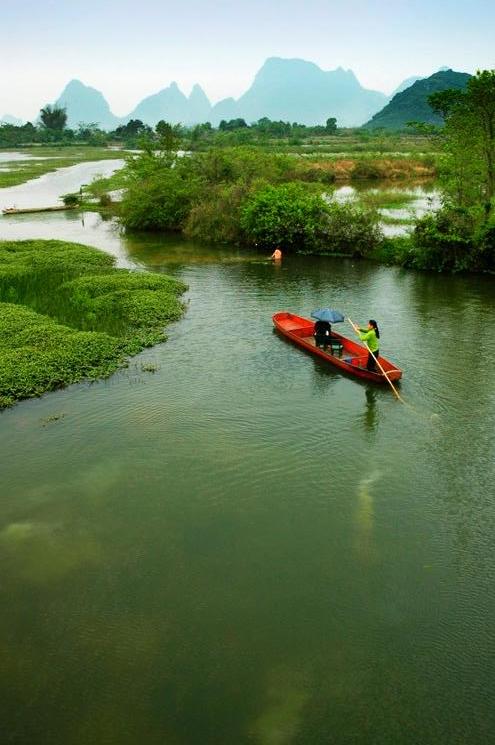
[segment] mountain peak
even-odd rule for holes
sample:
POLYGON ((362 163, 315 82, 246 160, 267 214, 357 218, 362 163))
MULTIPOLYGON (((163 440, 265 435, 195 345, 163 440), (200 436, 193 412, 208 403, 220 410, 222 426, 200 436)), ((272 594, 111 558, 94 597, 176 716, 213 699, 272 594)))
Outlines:
POLYGON ((169 86, 143 99, 131 113, 129 117, 133 119, 139 119, 154 127, 161 119, 171 123, 182 123, 186 124, 190 123, 189 109, 188 100, 179 88, 174 80, 169 86))
POLYGON ((321 72, 320 68, 314 63, 298 58, 268 57, 257 73, 255 79, 273 76, 288 75, 321 72))
POLYGON ((255 121, 264 116, 277 120, 296 121, 305 124, 322 124, 333 115, 341 126, 355 126, 363 123, 386 103, 387 99, 383 93, 363 89, 352 70, 345 70, 341 67, 331 71, 324 71, 314 63, 301 59, 287 59, 272 57, 267 59, 256 75, 251 87, 238 101, 239 114, 249 121, 255 121))
POLYGON ((80 123, 95 123, 104 128, 111 128, 116 126, 119 122, 118 118, 113 115, 107 102, 102 93, 94 88, 87 86, 79 80, 73 78, 65 87, 54 105, 67 109, 69 127, 75 127, 80 123))
POLYGON ((64 90, 68 90, 74 88, 79 89, 88 87, 81 80, 77 79, 74 78, 67 83, 64 90))
POLYGON ((450 88, 463 90, 471 76, 467 73, 457 72, 449 69, 437 72, 426 78, 419 79, 401 91, 397 92, 387 105, 370 120, 365 126, 369 128, 383 128, 399 130, 405 128, 408 121, 418 121, 437 125, 444 123, 441 117, 433 111, 428 102, 428 98, 432 93, 450 88))
POLYGON ((192 89, 188 99, 190 110, 190 121, 194 123, 207 121, 209 119, 211 112, 211 104, 203 89, 199 84, 195 84, 192 89))

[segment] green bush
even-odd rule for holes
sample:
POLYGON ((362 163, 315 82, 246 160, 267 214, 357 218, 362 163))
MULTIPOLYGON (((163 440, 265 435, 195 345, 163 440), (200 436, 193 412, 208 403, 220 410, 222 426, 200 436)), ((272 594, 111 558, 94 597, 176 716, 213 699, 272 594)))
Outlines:
POLYGON ((102 193, 99 198, 98 202, 100 206, 104 207, 108 207, 112 205, 112 199, 109 193, 102 193))
POLYGON ((443 208, 436 213, 426 215, 416 222, 413 239, 415 249, 410 255, 405 265, 417 269, 444 272, 456 272, 474 269, 476 264, 476 256, 473 245, 473 237, 475 224, 472 215, 465 209, 443 208))
POLYGON ((353 204, 342 204, 333 201, 329 202, 318 192, 311 191, 298 184, 285 184, 285 185, 265 187, 250 197, 241 210, 241 225, 246 241, 251 244, 260 244, 268 248, 279 246, 288 250, 302 253, 331 254, 343 254, 357 256, 364 256, 374 251, 383 239, 376 212, 353 204))
POLYGON ((226 243, 237 244, 241 242, 243 237, 241 226, 241 210, 246 199, 263 185, 259 183, 250 185, 242 180, 229 184, 220 184, 209 188, 207 197, 198 201, 193 207, 186 222, 184 232, 188 238, 214 243, 226 243))
POLYGON ((297 167, 297 160, 286 154, 278 154, 268 153, 253 147, 235 147, 227 149, 213 148, 204 153, 198 154, 193 159, 194 167, 202 181, 208 185, 241 181, 248 183, 261 179, 271 183, 281 183, 296 177, 297 167))
POLYGON ((69 193, 62 196, 62 200, 65 206, 69 207, 78 206, 81 202, 81 198, 80 194, 76 193, 69 193))
POLYGON ((182 229, 195 199, 198 195, 200 184, 187 167, 182 166, 177 162, 175 167, 168 167, 158 168, 142 181, 137 179, 131 182, 122 202, 121 207, 121 218, 124 225, 127 229, 150 230, 164 230, 177 231, 182 229))
POLYGON ((269 249, 279 246, 288 251, 317 251, 326 237, 327 217, 330 208, 319 193, 312 193, 299 184, 284 184, 277 186, 266 186, 248 198, 240 213, 240 225, 247 243, 253 245, 259 244, 269 249))
POLYGON ((331 201, 326 216, 326 236, 320 252, 329 253, 342 253, 358 257, 368 255, 376 249, 384 238, 379 225, 379 217, 375 211, 355 204, 331 201))
POLYGON ((414 243, 409 235, 404 235, 385 238, 373 251, 372 258, 378 261, 388 264, 396 264, 404 266, 410 262, 415 249, 414 243))
POLYGON ((489 223, 480 230, 477 239, 476 261, 478 268, 484 270, 494 272, 495 270, 495 223, 489 223))

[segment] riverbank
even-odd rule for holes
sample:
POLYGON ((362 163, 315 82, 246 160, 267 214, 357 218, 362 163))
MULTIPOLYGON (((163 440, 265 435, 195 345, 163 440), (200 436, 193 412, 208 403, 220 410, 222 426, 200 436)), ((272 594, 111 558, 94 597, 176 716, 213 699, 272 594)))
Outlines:
MULTIPOLYGON (((334 198, 335 171, 331 161, 324 161, 325 167, 293 156, 268 154, 251 148, 214 149, 181 158, 173 151, 158 153, 147 151, 128 161, 122 175, 126 179, 120 219, 126 230, 177 231, 192 239, 207 242, 233 244, 251 249, 262 246, 271 253, 277 247, 288 253, 339 255, 379 259, 386 254, 387 262, 424 270, 444 272, 491 271, 495 270, 495 228, 479 211, 460 210, 447 200, 438 199, 437 212, 432 206, 421 215, 408 214, 404 209, 410 200, 403 194, 397 208, 392 207, 397 195, 389 195, 387 208, 377 208, 378 198, 367 203, 358 199, 338 200, 334 198), (396 225, 409 232, 397 249, 387 244, 397 236, 396 225)), ((366 163, 350 161, 351 175, 357 172, 366 180, 391 174, 389 160, 385 171, 373 171, 370 164, 382 162, 373 159, 366 163)), ((411 160, 407 160, 416 178, 426 174, 411 160)))
POLYGON ((165 340, 164 326, 181 317, 184 307, 179 298, 186 288, 183 283, 166 276, 115 268, 113 258, 91 247, 60 241, 0 241, 0 409, 22 399, 39 396, 44 393, 76 382, 107 377, 125 364, 127 359, 144 348, 165 340))

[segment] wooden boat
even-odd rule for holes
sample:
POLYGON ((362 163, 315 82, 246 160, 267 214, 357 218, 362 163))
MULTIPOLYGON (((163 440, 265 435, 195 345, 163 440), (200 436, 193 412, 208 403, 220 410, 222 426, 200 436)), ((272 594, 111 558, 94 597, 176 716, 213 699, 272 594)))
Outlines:
POLYGON ((18 208, 12 207, 3 209, 2 212, 5 215, 25 214, 29 213, 50 212, 55 212, 68 210, 74 208, 71 206, 67 206, 62 206, 43 207, 29 208, 18 208))
MULTIPOLYGON (((332 330, 332 338, 338 341, 342 345, 339 351, 335 349, 326 351, 316 346, 313 334, 314 328, 314 321, 286 312, 280 312, 273 315, 273 322, 277 330, 283 335, 299 346, 337 367, 354 376, 380 383, 387 383, 386 379, 381 371, 373 372, 366 369, 368 352, 365 346, 336 333, 332 330)), ((402 371, 391 362, 380 355, 378 359, 390 381, 398 381, 402 376, 402 371)))

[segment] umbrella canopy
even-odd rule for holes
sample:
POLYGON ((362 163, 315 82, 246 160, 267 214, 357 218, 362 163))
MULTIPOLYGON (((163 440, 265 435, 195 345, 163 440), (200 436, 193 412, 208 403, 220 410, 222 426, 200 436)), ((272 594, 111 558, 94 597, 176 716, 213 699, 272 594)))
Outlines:
POLYGON ((334 309, 328 308, 321 308, 316 310, 311 313, 311 317, 318 320, 325 321, 332 323, 337 323, 345 321, 345 316, 338 311, 334 309))

